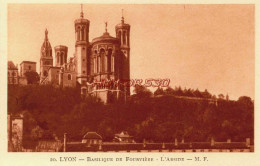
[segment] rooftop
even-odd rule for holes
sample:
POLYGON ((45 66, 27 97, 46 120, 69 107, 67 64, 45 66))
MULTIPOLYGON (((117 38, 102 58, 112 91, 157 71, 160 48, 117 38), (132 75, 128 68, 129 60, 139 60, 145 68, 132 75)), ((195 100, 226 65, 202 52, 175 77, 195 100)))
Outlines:
POLYGON ((101 41, 115 42, 119 42, 120 41, 116 38, 111 36, 110 35, 108 32, 104 32, 102 36, 95 38, 92 40, 92 43, 95 43, 101 41))
POLYGON ((83 137, 83 139, 102 139, 102 137, 98 134, 95 132, 87 132, 83 137))
POLYGON ((14 65, 14 63, 12 61, 8 61, 8 69, 17 70, 19 69, 14 65))
POLYGON ((19 64, 25 63, 29 63, 36 64, 36 62, 30 61, 23 61, 19 64))

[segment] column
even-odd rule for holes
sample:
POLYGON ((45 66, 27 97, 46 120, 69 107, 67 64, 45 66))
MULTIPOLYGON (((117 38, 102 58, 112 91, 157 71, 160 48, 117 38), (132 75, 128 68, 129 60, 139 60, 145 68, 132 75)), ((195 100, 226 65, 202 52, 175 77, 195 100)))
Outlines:
POLYGON ((123 31, 121 31, 121 45, 125 44, 123 42, 123 31))
POLYGON ((82 41, 82 28, 80 26, 79 30, 80 36, 80 41, 82 41))
POLYGON ((128 45, 128 33, 126 31, 125 35, 126 45, 128 45))
POLYGON ((94 62, 93 63, 94 69, 94 73, 96 73, 96 57, 94 57, 94 62))
POLYGON ((97 59, 97 73, 101 72, 100 71, 100 56, 98 56, 97 59))
POLYGON ((104 62, 105 60, 104 64, 105 66, 104 67, 106 73, 108 71, 107 66, 108 66, 107 61, 108 63, 107 58, 107 54, 105 54, 104 57, 104 62))
POLYGON ((87 35, 86 28, 84 28, 84 40, 88 41, 87 40, 87 36, 85 35, 87 35), (85 37, 86 37, 86 38, 85 39, 85 37))
POLYGON ((114 72, 114 55, 112 53, 111 58, 111 72, 114 72))
POLYGON ((59 51, 57 54, 57 66, 61 66, 59 64, 60 62, 59 51))
POLYGON ((83 25, 81 31, 82 39, 84 42, 85 38, 85 36, 84 38, 85 34, 85 29, 83 25))
POLYGON ((62 67, 63 63, 63 53, 61 51, 60 55, 61 59, 60 57, 60 64, 62 67))
POLYGON ((78 27, 77 30, 77 41, 81 40, 80 39, 80 27, 78 27))

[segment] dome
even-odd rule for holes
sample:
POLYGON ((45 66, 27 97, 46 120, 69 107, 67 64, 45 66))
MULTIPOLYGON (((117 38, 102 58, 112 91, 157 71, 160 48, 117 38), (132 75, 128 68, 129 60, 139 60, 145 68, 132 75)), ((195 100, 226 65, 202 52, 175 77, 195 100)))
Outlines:
POLYGON ((120 23, 116 25, 116 29, 122 29, 120 28, 125 29, 130 29, 130 25, 125 23, 124 21, 124 17, 122 17, 121 23, 120 23))
POLYGON ((108 32, 104 32, 106 33, 103 33, 103 35, 99 37, 93 39, 92 42, 93 43, 104 41, 105 42, 119 42, 119 40, 117 38, 110 36, 108 32))

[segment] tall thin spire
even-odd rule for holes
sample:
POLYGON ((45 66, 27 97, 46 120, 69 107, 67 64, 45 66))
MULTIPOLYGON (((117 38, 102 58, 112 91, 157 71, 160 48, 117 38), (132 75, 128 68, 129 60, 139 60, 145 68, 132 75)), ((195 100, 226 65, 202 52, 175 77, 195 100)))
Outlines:
POLYGON ((123 14, 123 10, 122 8, 122 13, 121 22, 124 23, 124 18, 123 14))
POLYGON ((105 22, 105 31, 107 34, 107 22, 105 22))
POLYGON ((83 18, 84 18, 83 8, 83 4, 81 4, 81 10, 80 17, 83 18))
POLYGON ((48 40, 48 31, 46 27, 45 32, 45 40, 48 40))

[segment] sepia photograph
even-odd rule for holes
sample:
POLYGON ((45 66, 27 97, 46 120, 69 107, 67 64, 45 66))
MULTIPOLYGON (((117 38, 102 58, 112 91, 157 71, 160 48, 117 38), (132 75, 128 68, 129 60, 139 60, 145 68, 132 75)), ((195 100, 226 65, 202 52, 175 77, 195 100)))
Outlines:
MULTIPOLYGON (((24 152, 93 152, 107 153, 111 152, 148 153, 177 153, 216 152, 255 153, 255 62, 255 4, 119 4, 61 3, 57 4, 39 3, 30 4, 22 3, 8 3, 7 8, 7 61, 7 102, 7 153, 24 152)), ((97 159, 85 158, 84 160, 94 161, 97 159)), ((160 157, 161 162, 169 159, 160 157)), ((136 159, 128 158, 129 162, 136 159)))

